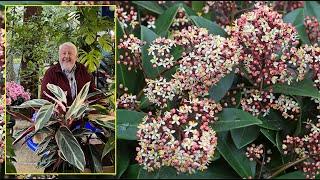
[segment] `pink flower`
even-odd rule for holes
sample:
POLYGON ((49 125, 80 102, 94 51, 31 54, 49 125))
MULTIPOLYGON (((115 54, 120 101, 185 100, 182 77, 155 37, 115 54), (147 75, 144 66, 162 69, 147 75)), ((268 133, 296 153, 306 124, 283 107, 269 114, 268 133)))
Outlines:
POLYGON ((14 103, 14 101, 18 100, 18 98, 22 98, 25 101, 30 100, 30 93, 25 91, 23 86, 12 81, 6 83, 6 96, 7 105, 10 105, 14 103))

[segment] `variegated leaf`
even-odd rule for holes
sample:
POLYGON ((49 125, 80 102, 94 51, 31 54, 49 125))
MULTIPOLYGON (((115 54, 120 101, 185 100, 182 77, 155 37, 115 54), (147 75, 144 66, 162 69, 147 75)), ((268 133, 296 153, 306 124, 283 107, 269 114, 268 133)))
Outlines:
POLYGON ((48 91, 49 89, 51 93, 53 93, 56 98, 61 101, 65 103, 67 103, 66 95, 65 93, 60 87, 53 84, 48 83, 47 85, 48 91))
POLYGON ((61 153, 66 160, 68 162, 76 167, 80 170, 83 171, 86 163, 84 153, 82 150, 80 145, 76 139, 68 128, 64 126, 62 126, 57 132, 55 136, 57 143, 58 146, 61 153))
POLYGON ((65 118, 68 119, 73 116, 77 113, 80 107, 84 102, 86 98, 89 91, 90 83, 91 82, 87 82, 83 87, 76 97, 74 101, 68 110, 66 114, 65 118))
POLYGON ((27 101, 18 106, 13 106, 13 108, 24 108, 35 107, 33 108, 37 107, 41 107, 48 104, 53 104, 48 101, 44 99, 33 99, 28 101, 27 101))
POLYGON ((52 114, 54 110, 54 104, 49 104, 51 105, 45 105, 41 107, 37 114, 36 118, 35 131, 39 131, 38 130, 43 128, 50 119, 52 114))

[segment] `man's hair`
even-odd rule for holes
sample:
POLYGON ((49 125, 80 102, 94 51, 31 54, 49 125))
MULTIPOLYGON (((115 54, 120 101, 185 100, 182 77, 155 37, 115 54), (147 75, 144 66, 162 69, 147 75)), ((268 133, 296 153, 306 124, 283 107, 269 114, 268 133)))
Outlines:
POLYGON ((78 53, 77 48, 72 42, 66 42, 62 44, 59 46, 59 54, 60 52, 62 47, 64 46, 68 46, 72 47, 75 51, 77 56, 78 53))

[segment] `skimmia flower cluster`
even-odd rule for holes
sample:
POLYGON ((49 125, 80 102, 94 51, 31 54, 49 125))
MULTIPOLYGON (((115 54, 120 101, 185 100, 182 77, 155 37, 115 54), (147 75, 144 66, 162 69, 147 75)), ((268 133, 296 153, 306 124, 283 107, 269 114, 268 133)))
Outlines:
POLYGON ((248 146, 246 150, 247 150, 246 153, 247 159, 248 157, 250 161, 256 161, 260 162, 264 164, 269 163, 271 161, 271 157, 270 157, 266 155, 270 155, 272 153, 270 149, 266 152, 265 153, 265 148, 263 144, 258 145, 252 144, 249 146, 248 146))
POLYGON ((118 99, 117 100, 117 108, 131 109, 131 110, 135 109, 138 103, 138 101, 136 99, 136 95, 134 95, 125 93, 118 99))
POLYGON ((138 19, 138 13, 134 6, 133 6, 129 3, 121 3, 121 5, 118 5, 116 8, 116 13, 119 20, 124 28, 130 27, 134 28, 139 24, 138 19))
MULTIPOLYGON (((174 38, 177 45, 186 46, 189 52, 184 52, 182 56, 178 61, 179 65, 176 72, 172 77, 171 81, 166 83, 169 88, 166 87, 161 89, 161 92, 158 86, 151 86, 151 88, 157 88, 159 89, 150 89, 150 85, 145 92, 152 93, 156 93, 163 98, 170 98, 171 101, 174 96, 174 93, 180 93, 181 91, 189 91, 189 94, 196 97, 207 95, 210 87, 218 82, 227 74, 231 72, 234 65, 238 64, 238 57, 241 50, 235 41, 223 37, 210 35, 208 33, 204 28, 190 27, 187 29, 182 30, 181 35, 174 35, 174 38), (166 89, 171 91, 167 93, 166 89), (171 86, 177 86, 176 88, 171 86), (175 91, 171 90, 175 88, 175 91)), ((159 54, 159 49, 164 52, 162 56, 166 56, 165 54, 169 51, 172 46, 174 41, 161 38, 157 38, 151 45, 148 52, 153 55, 155 54, 159 54), (156 46, 154 44, 160 44, 162 41, 162 47, 156 46)), ((150 60, 156 64, 166 67, 169 65, 173 65, 173 56, 167 58, 159 57, 159 55, 150 60)), ((151 101, 155 101, 151 94, 147 97, 151 97, 151 101)), ((163 78, 159 81, 162 82, 163 78)))
POLYGON ((281 15, 267 6, 258 6, 251 12, 242 14, 240 18, 234 21, 235 25, 227 28, 228 33, 240 43, 243 49, 240 58, 243 59, 243 63, 249 75, 249 78, 253 80, 257 85, 262 82, 266 84, 284 83, 292 80, 288 80, 288 76, 286 60, 279 57, 279 53, 283 54, 288 53, 291 47, 297 45, 299 42, 297 38, 297 33, 295 27, 289 24, 283 22, 281 15))
POLYGON ((287 135, 285 140, 283 140, 283 145, 282 147, 284 151, 284 154, 287 154, 292 153, 298 155, 299 159, 300 158, 305 160, 300 163, 295 167, 300 169, 306 174, 306 178, 310 178, 314 179, 316 175, 320 173, 320 120, 316 125, 312 124, 311 132, 302 138, 295 136, 291 136, 287 135))
POLYGON ((280 96, 275 102, 272 106, 272 108, 277 110, 281 112, 283 117, 286 119, 288 119, 288 118, 297 120, 297 118, 300 112, 300 107, 298 103, 291 98, 283 95, 280 95, 280 96))
POLYGON ((179 62, 180 64, 177 71, 173 76, 176 79, 181 82, 183 90, 189 90, 192 95, 196 96, 200 96, 207 95, 210 87, 220 81, 220 79, 231 72, 234 65, 238 64, 238 57, 241 49, 237 46, 236 42, 231 39, 227 39, 223 37, 217 36, 207 35, 202 38, 199 44, 194 44, 193 50, 184 56, 182 58, 179 62))
POLYGON ((173 40, 159 37, 161 38, 159 38, 155 39, 150 46, 148 50, 148 54, 152 56, 152 58, 149 62, 153 63, 153 67, 162 66, 165 68, 171 68, 174 64, 174 57, 171 52, 174 46, 175 46, 175 42, 173 40))
POLYGON ((304 24, 306 28, 306 31, 308 35, 309 41, 310 39, 311 44, 316 44, 320 42, 320 26, 319 22, 316 17, 312 16, 312 17, 307 16, 304 20, 304 24))
POLYGON ((177 109, 172 109, 166 112, 161 116, 153 117, 151 113, 143 119, 143 122, 139 125, 137 134, 139 143, 138 152, 136 159, 146 170, 151 171, 158 169, 162 166, 171 166, 177 169, 178 172, 184 172, 193 173, 197 170, 202 170, 207 169, 207 166, 214 156, 217 143, 216 132, 209 126, 217 120, 216 114, 223 109, 221 106, 207 99, 200 100, 198 99, 192 99, 191 101, 183 100, 181 106, 177 109))
MULTIPOLYGON (((222 26, 230 25, 231 20, 230 18, 230 14, 236 10, 237 10, 237 5, 235 1, 207 1, 206 0, 205 5, 203 8, 204 13, 206 14, 212 11, 213 11, 217 14, 215 15, 217 23, 221 25, 222 26)), ((245 3, 247 3, 246 1, 245 3)))
POLYGON ((128 70, 130 70, 133 68, 131 67, 137 68, 141 68, 141 48, 144 44, 143 42, 132 34, 128 35, 130 36, 124 35, 123 39, 120 39, 119 45, 118 46, 119 50, 122 50, 123 52, 119 57, 119 61, 116 63, 120 64, 121 63, 128 66, 128 70))
POLYGON ((244 88, 244 93, 243 97, 240 102, 243 110, 248 112, 255 116, 259 116, 261 114, 262 116, 266 116, 269 112, 274 102, 275 98, 275 97, 272 92, 266 91, 261 91, 257 89, 248 89, 244 88))
POLYGON ((171 27, 173 30, 177 30, 180 31, 181 29, 185 29, 185 28, 190 26, 192 24, 190 19, 187 16, 185 12, 184 8, 179 8, 177 12, 176 16, 173 20, 171 27))
POLYGON ((160 107, 165 108, 163 107, 167 107, 167 101, 170 100, 174 100, 172 99, 178 95, 176 94, 180 94, 181 90, 181 84, 173 79, 171 81, 167 81, 167 79, 162 77, 158 78, 160 79, 154 80, 150 79, 146 79, 147 85, 148 86, 144 89, 143 90, 145 93, 150 102, 155 103, 160 107))
POLYGON ((304 6, 304 2, 302 1, 276 1, 275 0, 273 9, 279 12, 289 12, 294 10, 298 8, 300 8, 304 6))
POLYGON ((21 103, 25 101, 30 100, 30 93, 25 91, 23 86, 12 81, 13 82, 6 82, 6 105, 16 105, 15 103, 20 99, 23 101, 19 103, 21 103))
POLYGON ((141 18, 142 23, 143 22, 146 22, 147 23, 147 27, 151 29, 155 29, 157 27, 155 25, 156 17, 152 15, 150 15, 149 14, 141 18))

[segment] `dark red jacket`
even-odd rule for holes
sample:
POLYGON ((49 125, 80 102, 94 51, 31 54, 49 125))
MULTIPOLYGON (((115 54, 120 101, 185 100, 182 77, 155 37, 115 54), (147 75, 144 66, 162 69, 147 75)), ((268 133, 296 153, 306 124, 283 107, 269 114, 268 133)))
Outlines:
MULTIPOLYGON (((57 64, 50 67, 46 72, 42 80, 41 87, 41 98, 49 101, 53 101, 51 99, 47 97, 44 93, 45 92, 54 97, 52 93, 46 87, 48 83, 50 83, 59 86, 63 91, 67 91, 67 103, 69 107, 72 104, 73 100, 71 94, 71 89, 69 83, 69 82, 66 76, 63 72, 59 63, 57 63, 57 64)), ((95 90, 95 85, 94 80, 92 75, 88 73, 86 67, 82 64, 77 62, 76 65, 75 76, 77 84, 77 92, 79 93, 82 88, 87 82, 91 81, 90 86, 89 92, 94 92, 95 90)))

